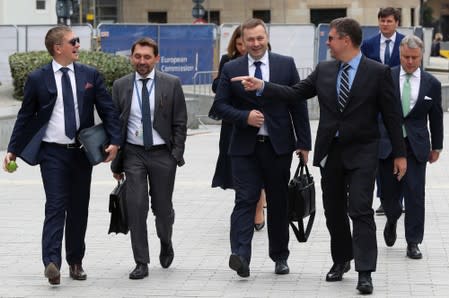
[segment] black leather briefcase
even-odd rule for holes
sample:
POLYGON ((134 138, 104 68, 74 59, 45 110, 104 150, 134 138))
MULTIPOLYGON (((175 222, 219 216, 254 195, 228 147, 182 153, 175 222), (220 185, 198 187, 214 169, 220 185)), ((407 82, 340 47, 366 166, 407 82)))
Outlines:
POLYGON ((102 162, 106 159, 107 155, 105 151, 110 142, 102 123, 101 123, 94 126, 81 130, 78 136, 78 140, 82 145, 87 157, 89 161, 92 165, 96 165, 102 162))

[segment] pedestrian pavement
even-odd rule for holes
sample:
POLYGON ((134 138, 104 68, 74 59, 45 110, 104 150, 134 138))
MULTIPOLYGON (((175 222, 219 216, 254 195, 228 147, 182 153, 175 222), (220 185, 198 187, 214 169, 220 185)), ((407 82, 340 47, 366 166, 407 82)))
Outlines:
MULTIPOLYGON (((83 264, 88 276, 87 281, 73 281, 69 277, 67 264, 63 264, 61 270, 61 286, 50 286, 43 275, 44 269, 41 260, 41 234, 44 215, 45 198, 38 167, 30 167, 20 160, 18 171, 12 174, 0 172, 0 297, 357 297, 357 274, 353 269, 346 274, 341 282, 325 282, 325 275, 332 264, 328 234, 322 208, 319 173, 316 167, 309 168, 316 180, 317 196, 317 214, 311 236, 307 243, 298 243, 290 232, 290 275, 274 275, 274 264, 268 257, 267 229, 254 233, 251 276, 245 279, 239 277, 227 266, 230 253, 229 236, 229 218, 233 205, 233 191, 210 188, 218 150, 219 126, 209 126, 197 130, 189 130, 185 153, 186 165, 178 169, 174 194, 174 205, 176 216, 173 238, 175 257, 170 269, 162 269, 159 263, 159 242, 156 236, 153 215, 149 214, 148 224, 151 262, 148 278, 141 280, 129 280, 128 275, 134 266, 129 235, 107 234, 109 222, 108 203, 109 194, 115 185, 107 163, 94 167, 88 228, 86 238, 86 254, 83 264)), ((373 275, 374 290, 373 297, 449 297, 449 184, 448 180, 449 156, 444 150, 438 162, 428 166, 427 179, 426 224, 424 241, 422 245, 423 260, 407 259, 402 216, 398 225, 398 239, 394 247, 387 248, 383 240, 382 232, 386 221, 385 216, 376 216, 379 253, 377 270, 373 275)), ((312 131, 315 135, 318 121, 311 121, 312 131)), ((448 128, 449 117, 445 113, 444 122, 448 128)), ((292 173, 298 161, 295 157, 292 167, 292 173)), ((449 139, 446 132, 445 145, 447 149, 449 139)), ((373 206, 377 208, 379 202, 375 198, 373 206)))

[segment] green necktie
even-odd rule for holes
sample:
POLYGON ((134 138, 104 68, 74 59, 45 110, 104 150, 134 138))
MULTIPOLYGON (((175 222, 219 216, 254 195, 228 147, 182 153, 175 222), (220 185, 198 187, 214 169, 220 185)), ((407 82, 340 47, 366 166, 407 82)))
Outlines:
MULTIPOLYGON (((410 74, 406 74, 406 78, 403 85, 402 94, 402 99, 401 97, 403 113, 404 117, 410 112, 410 106, 411 90, 410 79, 411 75, 410 74)), ((403 127, 403 134, 405 138, 407 136, 404 124, 403 127)))

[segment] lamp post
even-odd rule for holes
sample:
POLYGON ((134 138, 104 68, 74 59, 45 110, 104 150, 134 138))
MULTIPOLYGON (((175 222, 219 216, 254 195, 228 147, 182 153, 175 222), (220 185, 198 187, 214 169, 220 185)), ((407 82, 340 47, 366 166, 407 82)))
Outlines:
POLYGON ((205 11, 204 7, 200 4, 204 2, 204 0, 192 0, 193 4, 194 2, 195 4, 192 9, 192 16, 197 19, 193 22, 197 23, 204 19, 205 11))
POLYGON ((58 24, 64 24, 70 27, 71 23, 71 22, 70 18, 73 13, 73 4, 72 0, 57 0, 56 5, 56 12, 58 20, 58 24))

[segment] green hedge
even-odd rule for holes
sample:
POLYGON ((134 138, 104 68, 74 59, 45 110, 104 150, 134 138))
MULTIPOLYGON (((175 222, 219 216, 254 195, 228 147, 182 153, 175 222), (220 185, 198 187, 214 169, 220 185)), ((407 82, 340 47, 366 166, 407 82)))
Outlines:
MULTIPOLYGON (((103 75, 107 89, 111 91, 113 82, 117 79, 133 71, 133 69, 129 61, 126 57, 109 54, 101 52, 80 51, 79 59, 78 62, 94 67, 103 75)), ((23 100, 23 91, 25 82, 29 73, 50 62, 52 58, 46 51, 33 51, 35 52, 21 53, 15 53, 9 57, 9 62, 13 81, 14 91, 13 95, 16 99, 23 100)))

